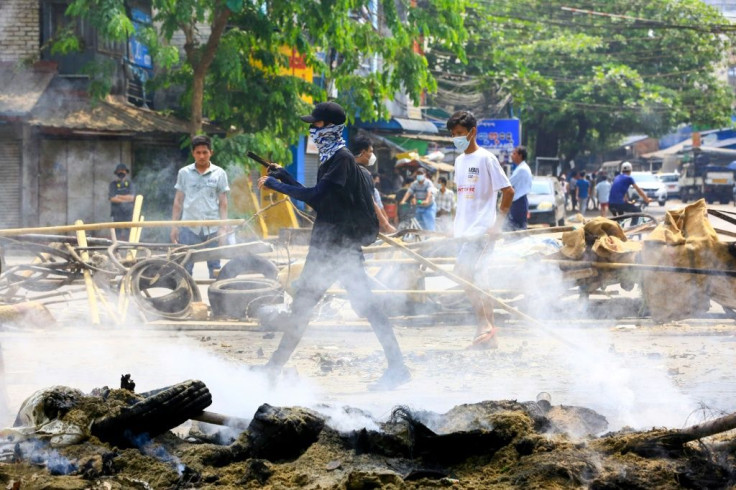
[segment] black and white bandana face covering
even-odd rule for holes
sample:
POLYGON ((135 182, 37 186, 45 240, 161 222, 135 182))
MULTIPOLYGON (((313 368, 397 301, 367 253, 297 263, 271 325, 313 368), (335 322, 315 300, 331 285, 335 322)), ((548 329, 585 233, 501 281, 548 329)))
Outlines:
POLYGON ((311 127, 309 131, 312 138, 319 151, 320 164, 330 159, 339 149, 346 146, 342 136, 344 129, 344 124, 332 125, 321 128, 317 128, 311 127))

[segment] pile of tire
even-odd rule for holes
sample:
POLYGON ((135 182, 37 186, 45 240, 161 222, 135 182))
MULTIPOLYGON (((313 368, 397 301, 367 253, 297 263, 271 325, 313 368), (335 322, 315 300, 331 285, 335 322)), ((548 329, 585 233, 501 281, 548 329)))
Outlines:
POLYGON ((232 318, 243 320, 255 317, 258 309, 264 306, 284 302, 284 291, 277 279, 278 269, 270 260, 252 254, 248 254, 229 261, 221 270, 216 281, 208 287, 208 297, 213 317, 232 318), (246 274, 251 275, 258 274, 263 277, 237 277, 246 274))
POLYGON ((164 259, 153 258, 140 261, 129 269, 124 279, 124 287, 132 296, 134 301, 143 312, 153 316, 171 319, 182 319, 190 316, 192 303, 201 301, 201 295, 197 286, 190 274, 181 266, 174 262, 164 259), (150 293, 154 289, 161 291, 169 291, 164 294, 154 295, 150 293))

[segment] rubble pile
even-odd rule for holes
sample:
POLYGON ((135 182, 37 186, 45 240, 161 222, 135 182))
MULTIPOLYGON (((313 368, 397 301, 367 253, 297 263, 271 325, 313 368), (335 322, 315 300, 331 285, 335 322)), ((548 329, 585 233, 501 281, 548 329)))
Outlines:
MULTIPOLYGON (((669 488, 725 488, 736 483, 734 439, 723 439, 717 444, 692 439, 702 432, 655 429, 643 433, 628 430, 600 435, 607 430, 606 418, 586 408, 550 404, 543 396, 536 402, 490 401, 458 406, 443 414, 396 407, 389 420, 361 430, 342 432, 331 427, 335 411, 328 417, 314 410, 261 405, 243 431, 194 422, 188 434, 179 436, 169 431, 187 411, 196 414, 209 404, 207 388, 199 381, 190 381, 148 394, 136 395, 126 390, 97 390, 88 396, 70 388, 56 387, 35 394, 24 406, 14 428, 4 430, 0 481, 9 488, 143 488, 271 488, 356 489, 383 488, 406 489, 433 488, 590 488, 594 489, 669 488), (69 433, 72 426, 80 429, 74 438, 60 438, 52 429, 53 422, 69 433), (146 421, 161 434, 155 437, 141 431, 146 421), (106 431, 100 431, 100 421, 105 421, 106 431), (172 418, 163 413, 180 414, 172 418)), ((345 408, 341 415, 356 416, 356 409, 345 408)))

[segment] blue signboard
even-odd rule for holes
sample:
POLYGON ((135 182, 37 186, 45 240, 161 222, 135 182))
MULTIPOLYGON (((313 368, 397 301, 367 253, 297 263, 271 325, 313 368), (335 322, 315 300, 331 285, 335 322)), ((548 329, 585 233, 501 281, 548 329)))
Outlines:
POLYGON ((513 149, 521 144, 521 124, 519 119, 484 119, 477 122, 477 141, 480 146, 485 148, 494 153, 499 159, 500 163, 510 162, 510 155, 513 149))
MULTIPOLYGON (((149 52, 148 47, 141 43, 134 35, 129 38, 129 58, 132 63, 133 64, 143 68, 153 69, 152 59, 149 52)), ((146 27, 150 26, 152 19, 148 14, 137 9, 132 9, 131 14, 135 31, 137 32, 146 27)))

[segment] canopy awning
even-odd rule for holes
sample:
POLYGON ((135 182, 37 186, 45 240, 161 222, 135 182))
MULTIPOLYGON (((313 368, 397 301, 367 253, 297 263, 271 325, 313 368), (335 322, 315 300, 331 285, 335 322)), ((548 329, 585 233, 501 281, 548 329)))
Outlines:
POLYGON ((355 125, 360 128, 384 131, 429 134, 438 134, 439 130, 432 122, 418 119, 397 118, 395 117, 388 120, 384 120, 368 122, 357 120, 355 125))
POLYGON ((604 162, 601 164, 601 168, 604 169, 618 168, 624 161, 625 160, 615 160, 613 161, 608 161, 604 162))
POLYGON ((642 154, 641 157, 647 159, 662 159, 667 156, 675 155, 686 147, 692 146, 692 139, 690 138, 685 140, 670 147, 650 153, 642 154))
POLYGON ((443 162, 437 162, 424 157, 419 156, 416 152, 404 152, 396 155, 397 161, 396 167, 408 166, 415 167, 421 166, 428 170, 435 171, 450 173, 454 172, 454 166, 443 162), (404 163, 399 163, 403 159, 404 163))

